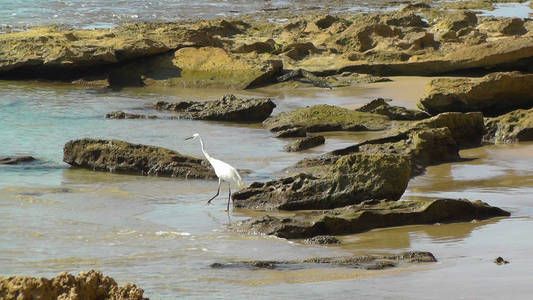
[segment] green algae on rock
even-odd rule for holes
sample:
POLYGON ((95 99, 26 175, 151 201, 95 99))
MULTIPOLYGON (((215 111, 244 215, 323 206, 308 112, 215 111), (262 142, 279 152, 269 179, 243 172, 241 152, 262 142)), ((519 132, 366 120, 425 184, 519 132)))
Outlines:
POLYGON ((533 85, 533 74, 523 74, 519 72, 499 72, 489 74, 481 78, 457 78, 451 79, 447 78, 432 80, 426 88, 426 95, 419 102, 418 106, 431 114, 437 114, 443 112, 465 112, 480 111, 489 116, 499 115, 520 108, 529 108, 533 106, 533 93, 530 92, 533 85))
POLYGON ((392 120, 420 120, 425 119, 431 116, 425 112, 417 110, 410 110, 403 107, 396 106, 392 106, 387 103, 388 99, 377 98, 357 109, 357 111, 373 113, 384 115, 388 117, 392 120))
POLYGON ((240 261, 222 262, 217 262, 210 265, 213 269, 232 268, 246 268, 255 270, 264 269, 295 269, 312 268, 327 265, 333 267, 344 267, 369 270, 382 270, 407 264, 418 263, 429 263, 437 261, 431 252, 411 251, 397 254, 385 255, 380 255, 376 254, 341 257, 315 257, 298 260, 287 260, 283 261, 265 260, 240 261))
POLYGON ((533 141, 533 109, 527 110, 517 110, 498 117, 486 119, 485 123, 486 131, 483 140, 489 143, 510 143, 528 141, 533 141))
POLYGON ((141 300, 147 300, 148 298, 143 297, 144 291, 133 284, 127 284, 123 286, 118 286, 114 279, 103 275, 100 271, 91 270, 87 272, 83 272, 76 276, 64 272, 55 277, 50 279, 21 276, 0 277, 0 298, 5 300, 28 299, 39 299, 43 300, 64 299, 118 299, 141 300))
POLYGON ((63 161, 75 167, 87 168, 94 170, 143 175, 164 176, 199 179, 212 178, 216 178, 215 174, 208 162, 202 159, 184 155, 172 150, 154 146, 135 144, 117 140, 113 140, 91 139, 87 138, 85 139, 69 141, 64 147, 64 154, 63 161))
POLYGON ((3 164, 10 165, 23 163, 32 162, 36 160, 34 157, 30 156, 0 156, 0 164, 3 164))
POLYGON ((411 168, 409 160, 405 156, 388 154, 367 154, 357 153, 342 157, 330 167, 325 169, 323 174, 319 178, 309 174, 300 174, 263 183, 255 182, 248 187, 232 195, 234 206, 242 208, 295 210, 304 209, 329 209, 359 203, 371 199, 383 199, 398 200, 404 192, 410 177, 411 168))
POLYGON ((296 127, 303 128, 308 132, 335 131, 355 131, 378 130, 383 130, 389 125, 389 121, 388 117, 381 115, 355 111, 335 106, 327 105, 315 105, 310 107, 294 110, 295 111, 281 113, 264 121, 263 124, 271 131, 276 132, 296 127))
POLYGON ((300 239, 309 238, 320 235, 341 235, 358 233, 378 228, 407 225, 443 223, 478 220, 501 216, 509 216, 510 213, 499 208, 491 206, 481 201, 472 202, 464 199, 431 199, 427 200, 407 201, 369 201, 354 205, 327 211, 313 211, 301 212, 289 217, 273 217, 268 215, 244 221, 239 224, 237 230, 260 233, 290 239, 300 239))
POLYGON ((260 98, 242 99, 230 94, 224 96, 219 100, 201 102, 185 101, 171 103, 163 101, 158 101, 152 104, 154 108, 161 110, 166 110, 174 112, 181 118, 187 119, 206 120, 241 122, 260 122, 268 118, 276 106, 270 98, 260 98))

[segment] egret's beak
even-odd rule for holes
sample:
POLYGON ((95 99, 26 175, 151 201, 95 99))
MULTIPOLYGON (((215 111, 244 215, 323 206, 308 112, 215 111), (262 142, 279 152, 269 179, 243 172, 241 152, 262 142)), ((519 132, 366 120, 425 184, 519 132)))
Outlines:
POLYGON ((189 140, 195 138, 192 136, 190 137, 185 138, 185 140, 189 140))

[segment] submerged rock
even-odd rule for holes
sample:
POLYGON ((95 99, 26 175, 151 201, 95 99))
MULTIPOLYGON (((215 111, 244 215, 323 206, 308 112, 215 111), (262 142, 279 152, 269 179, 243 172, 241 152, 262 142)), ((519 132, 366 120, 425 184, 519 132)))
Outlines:
POLYGON ((485 125, 486 131, 483 137, 483 141, 490 143, 510 143, 528 141, 533 141, 533 109, 527 110, 517 110, 498 117, 486 119, 485 125))
POLYGON ((122 111, 113 111, 115 112, 106 113, 105 117, 111 119, 156 119, 157 117, 158 116, 152 115, 134 114, 130 113, 126 113, 122 111))
POLYGON ((87 168, 93 170, 144 175, 167 176, 185 178, 196 178, 200 179, 217 177, 208 162, 202 159, 184 155, 172 150, 154 146, 135 144, 117 140, 111 140, 91 139, 87 138, 85 139, 69 141, 64 147, 64 152, 63 161, 75 167, 87 168))
POLYGON ((325 235, 323 236, 316 236, 312 238, 306 239, 303 242, 307 244, 316 244, 320 245, 333 244, 341 244, 340 240, 333 236, 325 235))
POLYGON ((384 154, 367 154, 358 153, 342 157, 335 162, 322 176, 318 177, 303 173, 292 176, 263 183, 255 182, 248 187, 232 195, 234 207, 244 208, 296 210, 303 209, 329 209, 359 203, 371 199, 383 199, 398 200, 404 192, 410 177, 411 167, 408 158, 400 155, 384 154))
POLYGON ((533 94, 530 89, 533 85, 533 74, 523 74, 519 72, 500 72, 489 74, 481 78, 461 78, 453 79, 447 78, 432 80, 426 88, 426 95, 419 102, 418 106, 431 114, 454 111, 457 112, 463 112, 480 111, 489 116, 499 115, 516 109, 533 107, 533 94))
POLYGON ((17 164, 22 163, 35 161, 36 160, 34 157, 30 156, 0 156, 0 164, 17 164))
POLYGON ((143 297, 144 291, 133 284, 127 284, 123 286, 118 286, 114 279, 103 275, 100 271, 91 270, 87 272, 83 272, 76 276, 64 272, 51 279, 20 276, 0 277, 0 298, 7 300, 30 299, 97 299, 117 299, 144 300, 149 298, 143 297))
POLYGON ((310 107, 294 110, 295 111, 281 113, 264 121, 265 127, 273 132, 277 132, 295 128, 303 128, 308 132, 335 131, 354 131, 381 130, 385 128, 389 125, 389 121, 387 117, 382 115, 368 113, 355 111, 339 107, 328 105, 315 105, 310 107))
POLYGON ((478 220, 501 216, 510 216, 508 212, 480 201, 471 202, 463 199, 431 199, 415 201, 372 201, 327 211, 317 211, 301 212, 289 217, 282 218, 267 216, 260 217, 244 221, 239 224, 237 230, 267 234, 289 239, 296 239, 309 238, 321 235, 339 235, 359 233, 377 228, 407 225, 443 223, 478 220))
POLYGON ((498 265, 508 264, 509 262, 503 258, 501 257, 496 257, 498 258, 494 259, 494 263, 498 265))
POLYGON ((287 145, 285 148, 286 151, 291 152, 296 152, 301 151, 315 147, 321 145, 325 143, 325 139, 324 136, 319 135, 317 136, 308 137, 301 139, 299 139, 292 143, 287 145))
POLYGON ((174 112, 184 119, 211 120, 220 121, 243 122, 260 122, 266 119, 272 112, 276 106, 272 100, 268 98, 262 98, 242 99, 232 95, 225 95, 220 100, 201 102, 186 101, 170 103, 164 101, 160 101, 153 103, 153 107, 160 110, 166 110, 174 112))
POLYGON ((214 269, 229 268, 267 269, 294 269, 315 268, 323 265, 327 265, 331 267, 344 267, 369 270, 381 270, 405 264, 420 263, 429 263, 437 261, 431 252, 412 251, 389 255, 366 255, 343 257, 314 257, 300 260, 272 261, 261 260, 249 261, 240 261, 216 263, 210 265, 214 269))
POLYGON ((357 111, 373 113, 384 115, 388 117, 392 120, 420 120, 425 119, 431 116, 425 112, 416 110, 409 110, 403 107, 396 106, 392 106, 387 103, 388 99, 377 98, 357 109, 357 111))

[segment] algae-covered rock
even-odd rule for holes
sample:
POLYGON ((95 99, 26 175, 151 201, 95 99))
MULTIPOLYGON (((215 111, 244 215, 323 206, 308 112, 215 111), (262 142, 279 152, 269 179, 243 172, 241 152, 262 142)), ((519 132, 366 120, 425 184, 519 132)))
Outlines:
POLYGON ((215 172, 211 169, 207 161, 197 158, 184 155, 172 150, 154 146, 135 144, 117 140, 87 139, 69 141, 64 147, 64 154, 63 161, 75 167, 87 168, 94 170, 144 175, 167 176, 186 178, 216 178, 215 172))
POLYGON ((5 164, 10 165, 23 163, 35 161, 36 160, 34 157, 30 156, 0 156, 0 164, 5 164))
POLYGON ((389 255, 377 255, 379 254, 341 257, 314 257, 298 260, 287 260, 283 261, 267 260, 238 261, 224 262, 217 262, 210 265, 213 269, 232 268, 245 268, 254 270, 265 269, 297 269, 322 267, 326 265, 330 267, 355 268, 369 270, 382 270, 407 264, 418 263, 429 263, 437 261, 431 252, 412 251, 389 255))
POLYGON ((271 113, 276 106, 270 98, 262 98, 242 99, 232 95, 225 95, 219 100, 202 102, 186 101, 170 103, 164 101, 160 101, 153 103, 154 108, 161 110, 168 110, 174 112, 181 118, 187 119, 208 120, 240 122, 260 122, 266 119, 271 113))
POLYGON ((432 80, 426 88, 426 94, 419 102, 418 106, 431 114, 435 114, 452 111, 459 112, 463 112, 480 111, 489 116, 500 115, 515 109, 533 107, 533 95, 532 91, 533 81, 533 74, 523 74, 519 72, 499 72, 489 74, 481 78, 459 78, 453 79, 447 78, 432 80))
POLYGON ((476 112, 464 113, 450 112, 448 113, 442 113, 430 118, 418 122, 413 125, 413 128, 440 128, 447 127, 458 146, 462 148, 476 146, 480 146, 484 130, 484 122, 482 113, 476 112))
POLYGON ((310 107, 294 110, 295 111, 281 113, 264 121, 263 124, 271 131, 276 132, 296 127, 304 128, 308 132, 333 131, 340 131, 338 130, 348 131, 382 130, 389 125, 389 121, 387 117, 382 115, 360 112, 329 105, 315 105, 310 107))
POLYGON ((269 216, 265 216, 244 221, 240 223, 239 230, 267 234, 289 239, 296 239, 309 238, 321 235, 339 235, 359 233, 376 228, 421 224, 430 224, 478 220, 501 216, 510 216, 509 212, 489 205, 481 201, 472 202, 464 199, 428 199, 430 200, 406 201, 372 201, 328 211, 319 211, 301 212, 290 217, 280 218, 269 216))
POLYGON ((255 182, 245 189, 233 194, 234 207, 293 210, 302 209, 327 209, 349 205, 371 199, 383 199, 398 200, 404 192, 410 177, 411 168, 409 160, 405 156, 388 154, 367 154, 358 153, 342 157, 335 163, 320 177, 307 174, 301 174, 263 183, 255 182))
POLYGON ((291 152, 296 152, 301 151, 315 147, 321 145, 325 143, 325 139, 324 136, 319 135, 317 136, 308 137, 301 139, 299 139, 292 143, 287 145, 285 148, 286 151, 291 152))
POLYGON ((528 141, 533 141, 533 109, 527 110, 517 110, 495 118, 488 118, 485 123, 486 131, 483 140, 490 143, 510 143, 528 141))
POLYGON ((135 285, 130 283, 123 286, 118 286, 114 279, 103 275, 100 271, 91 270, 87 272, 83 272, 76 276, 64 272, 55 277, 50 279, 21 276, 0 277, 0 298, 7 300, 32 299, 50 300, 59 299, 117 299, 144 300, 149 298, 143 297, 144 291, 135 285))
POLYGON ((384 115, 388 117, 392 120, 423 120, 431 116, 425 112, 417 110, 410 110, 403 107, 396 106, 392 106, 387 103, 388 99, 377 98, 357 109, 357 111, 373 113, 384 115))
POLYGON ((128 113, 121 111, 112 111, 114 112, 106 113, 105 117, 111 119, 156 119, 157 117, 158 116, 152 115, 148 115, 138 114, 128 113))

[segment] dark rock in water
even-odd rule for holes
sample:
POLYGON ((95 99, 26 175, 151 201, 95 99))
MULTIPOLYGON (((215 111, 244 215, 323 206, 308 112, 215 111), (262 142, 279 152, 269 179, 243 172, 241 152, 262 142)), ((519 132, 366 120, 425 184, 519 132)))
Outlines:
POLYGON ((276 131, 276 137, 279 138, 298 137, 306 137, 307 135, 306 129, 303 127, 294 127, 287 129, 278 131, 277 133, 276 131))
POLYGON ((333 235, 354 234, 378 228, 408 225, 442 223, 478 220, 501 216, 509 216, 510 213, 499 208, 491 206, 481 201, 472 202, 462 199, 431 199, 430 200, 406 201, 373 201, 327 211, 322 210, 301 212, 289 217, 280 218, 269 216, 264 216, 241 222, 235 228, 240 231, 260 233, 290 239, 303 239, 323 235, 333 235))
POLYGON ((114 299, 145 300, 149 299, 143 297, 144 291, 133 284, 129 283, 123 286, 119 286, 113 278, 105 276, 99 271, 91 270, 87 272, 83 272, 76 276, 64 272, 51 279, 21 276, 0 277, 0 299, 4 299, 8 300, 13 299, 114 299))
POLYGON ((307 244, 316 244, 320 245, 331 244, 341 244, 340 240, 333 236, 325 235, 327 236, 316 236, 312 238, 306 239, 303 242, 307 244))
POLYGON ((384 154, 368 154, 356 153, 339 158, 321 177, 301 173, 297 175, 270 181, 264 183, 254 182, 248 187, 233 194, 234 207, 293 210, 306 209, 329 209, 358 203, 371 199, 383 199, 398 200, 404 192, 410 177, 411 167, 408 158, 400 155, 384 154))
POLYGON ((156 119, 157 117, 158 116, 152 115, 134 114, 130 113, 126 113, 122 111, 115 111, 113 112, 108 113, 104 116, 107 118, 114 119, 156 119))
POLYGON ((426 89, 426 95, 419 101, 418 107, 432 114, 436 114, 444 112, 472 112, 479 111, 488 116, 497 116, 518 109, 527 109, 533 107, 533 94, 530 89, 533 85, 533 74, 523 74, 519 72, 501 72, 489 74, 481 78, 447 78, 432 80, 426 89))
POLYGON ((325 143, 325 139, 324 136, 319 135, 319 136, 306 137, 306 138, 296 140, 296 141, 290 144, 285 147, 285 150, 289 152, 296 152, 312 148, 321 145, 325 143))
POLYGON ((528 141, 533 141, 533 109, 527 110, 517 110, 495 118, 488 118, 485 123, 486 132, 482 140, 489 143, 510 143, 528 141))
POLYGON ((202 102, 186 101, 170 103, 163 101, 159 101, 152 104, 156 109, 163 110, 168 110, 177 113, 182 118, 189 119, 223 121, 240 122, 260 122, 268 118, 276 106, 272 100, 268 98, 240 99, 233 95, 225 95, 219 100, 202 102))
POLYGON ((508 264, 509 263, 508 261, 501 257, 497 257, 494 261, 494 263, 500 265, 504 264, 508 264))
POLYGON ((215 174, 208 162, 202 159, 184 155, 172 150, 154 146, 135 144, 117 140, 112 140, 90 139, 85 139, 69 141, 65 144, 63 161, 75 167, 80 167, 94 170, 144 175, 167 176, 185 178, 216 178, 215 174))
POLYGON ((264 261, 260 260, 252 261, 239 261, 223 263, 214 263, 210 265, 213 268, 246 268, 255 270, 264 269, 296 269, 315 268, 323 265, 327 265, 333 267, 344 267, 371 270, 381 270, 405 264, 420 263, 429 263, 437 261, 431 252, 413 251, 408 252, 404 252, 394 255, 366 255, 343 257, 316 257, 299 260, 273 261, 264 261))
POLYGON ((388 116, 391 120, 420 120, 425 119, 431 116, 425 112, 416 110, 409 110, 403 107, 395 106, 390 106, 387 102, 388 99, 378 98, 373 100, 365 105, 356 110, 359 111, 373 113, 384 115, 388 116))
POLYGON ((308 132, 335 131, 356 131, 379 130, 385 129, 389 124, 389 120, 386 116, 356 111, 329 105, 315 105, 310 107, 299 109, 289 112, 281 113, 264 121, 263 123, 267 129, 273 132, 277 132, 286 130, 292 128, 302 127, 308 132))
POLYGON ((17 164, 22 163, 35 161, 36 160, 34 157, 30 156, 0 156, 0 164, 17 164))

